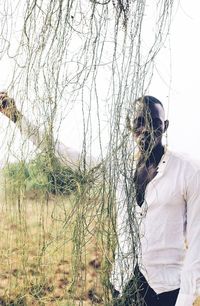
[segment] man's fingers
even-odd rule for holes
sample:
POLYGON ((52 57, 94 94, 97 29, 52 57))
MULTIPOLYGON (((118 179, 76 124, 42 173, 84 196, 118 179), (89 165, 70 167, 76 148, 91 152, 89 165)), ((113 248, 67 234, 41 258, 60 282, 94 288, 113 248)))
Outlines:
POLYGON ((1 91, 0 94, 0 99, 7 97, 8 97, 8 96, 7 92, 1 91))
POLYGON ((0 94, 0 111, 3 112, 6 110, 11 111, 16 108, 15 104, 14 99, 10 98, 6 95, 0 94))
POLYGON ((7 108, 8 106, 9 108, 9 103, 7 99, 2 99, 2 101, 0 103, 0 107, 3 109, 7 108))
POLYGON ((0 93, 0 106, 1 108, 5 108, 6 107, 8 103, 7 102, 9 98, 7 94, 8 93, 3 91, 1 92, 0 93))
POLYGON ((0 112, 6 116, 15 123, 22 118, 22 115, 17 109, 14 99, 9 97, 6 91, 0 91, 0 112))

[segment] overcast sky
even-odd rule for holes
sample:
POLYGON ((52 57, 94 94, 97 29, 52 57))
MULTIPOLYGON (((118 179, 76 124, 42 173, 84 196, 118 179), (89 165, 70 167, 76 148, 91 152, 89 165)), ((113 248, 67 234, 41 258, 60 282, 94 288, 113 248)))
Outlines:
POLYGON ((200 19, 200 2, 197 0, 188 1, 182 0, 179 5, 173 17, 171 28, 170 43, 166 43, 166 48, 162 49, 157 59, 156 64, 157 72, 154 77, 152 85, 150 89, 151 94, 156 96, 165 103, 166 109, 169 104, 169 118, 170 122, 169 133, 169 146, 175 150, 185 152, 200 159, 200 142, 199 138, 200 126, 200 104, 199 95, 200 79, 199 75, 200 63, 200 43, 199 39, 200 19))
MULTIPOLYGON (((200 63, 200 45, 199 40, 200 18, 200 5, 199 0, 182 0, 176 6, 173 16, 170 35, 155 61, 155 71, 152 83, 148 93, 155 96, 163 102, 170 121, 170 125, 168 133, 168 139, 169 147, 177 151, 185 152, 196 158, 200 158, 200 142, 199 138, 200 124, 200 106, 199 95, 200 79, 199 75, 200 63)), ((61 140, 67 145, 79 149, 82 136, 82 132, 77 126, 79 119, 79 115, 76 109, 73 110, 67 121, 63 123, 60 133, 61 140)), ((11 66, 9 62, 4 59, 0 64, 0 69, 4 72, 0 74, 0 85, 1 89, 6 89, 7 85, 10 81, 12 73, 12 69, 7 69, 11 66)), ((2 141, 1 150, 3 151, 8 138, 7 133, 7 126, 8 122, 1 115, 0 120, 1 124, 0 129, 0 133, 2 141)), ((17 142, 22 141, 18 133, 17 142)), ((94 153, 98 154, 98 150, 94 153)))

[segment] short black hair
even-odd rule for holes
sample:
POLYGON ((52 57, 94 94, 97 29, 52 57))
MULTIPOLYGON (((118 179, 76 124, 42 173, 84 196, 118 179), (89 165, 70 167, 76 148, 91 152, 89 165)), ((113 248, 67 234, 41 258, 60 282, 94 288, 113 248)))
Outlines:
POLYGON ((160 104, 164 110, 164 107, 161 101, 156 98, 152 96, 146 95, 148 96, 143 96, 139 98, 134 102, 138 102, 141 101, 143 102, 149 106, 149 104, 153 103, 158 104, 160 104))

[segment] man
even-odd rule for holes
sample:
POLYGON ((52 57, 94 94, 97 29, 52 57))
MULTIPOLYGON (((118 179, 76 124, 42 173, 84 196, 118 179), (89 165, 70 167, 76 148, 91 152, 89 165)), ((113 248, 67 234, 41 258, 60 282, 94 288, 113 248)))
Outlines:
MULTIPOLYGON (((123 182, 119 184, 118 193, 118 215, 117 220, 118 246, 111 280, 113 284, 113 291, 115 298, 114 304, 124 306, 132 305, 163 306, 192 306, 194 300, 200 293, 200 242, 199 238, 200 232, 200 169, 191 161, 166 149, 162 143, 162 138, 169 124, 165 117, 165 113, 162 103, 154 97, 145 96, 135 101, 134 120, 129 119, 129 128, 137 145, 139 156, 134 173, 132 171, 129 178, 134 182, 135 196, 131 202, 127 197, 123 182), (140 250, 136 261, 133 255, 133 237, 136 233, 133 226, 134 218, 130 218, 132 208, 137 218, 138 231, 138 237, 140 241, 140 250), (187 239, 187 250, 184 244, 187 239)), ((1 112, 16 123, 22 121, 22 116, 17 110, 13 100, 9 100, 5 93, 0 95, 2 102, 1 112)))
POLYGON ((162 138, 170 123, 165 118, 165 113, 162 103, 154 97, 146 96, 135 101, 134 121, 128 120, 129 126, 139 151, 139 157, 134 175, 135 199, 136 204, 132 203, 127 204, 128 200, 125 195, 123 182, 120 187, 122 196, 119 202, 118 228, 119 242, 115 268, 112 277, 114 287, 123 294, 116 300, 116 305, 133 305, 135 300, 136 305, 161 306, 191 306, 196 296, 200 294, 200 242, 199 238, 200 230, 200 168, 189 160, 166 149, 162 143, 162 138), (126 276, 131 268, 131 252, 125 241, 131 241, 130 219, 128 215, 131 206, 136 205, 135 212, 137 216, 141 251, 135 264, 134 276, 130 274, 128 279, 124 276, 122 281, 120 275, 127 266, 126 276), (184 244, 187 240, 187 250, 184 244), (138 279, 135 285, 134 279, 138 279))

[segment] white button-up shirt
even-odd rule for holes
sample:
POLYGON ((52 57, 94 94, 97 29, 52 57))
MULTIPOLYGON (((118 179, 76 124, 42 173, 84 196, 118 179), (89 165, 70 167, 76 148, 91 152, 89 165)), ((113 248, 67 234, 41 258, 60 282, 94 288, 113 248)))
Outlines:
POLYGON ((200 166, 181 155, 166 151, 159 164, 158 173, 152 181, 147 185, 145 193, 145 201, 141 207, 134 203, 131 203, 127 196, 127 186, 124 188, 123 178, 119 184, 118 193, 117 232, 118 232, 118 247, 116 253, 116 257, 111 279, 116 289, 121 291, 133 274, 136 255, 138 253, 139 268, 147 280, 151 288, 158 294, 180 288, 180 292, 175 306, 191 306, 196 297, 200 294, 200 166), (133 206, 133 214, 131 214, 130 204, 133 206), (136 240, 140 242, 136 247, 136 240))

